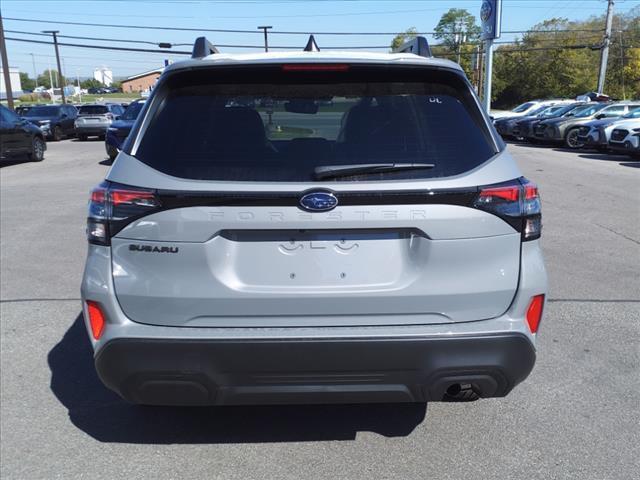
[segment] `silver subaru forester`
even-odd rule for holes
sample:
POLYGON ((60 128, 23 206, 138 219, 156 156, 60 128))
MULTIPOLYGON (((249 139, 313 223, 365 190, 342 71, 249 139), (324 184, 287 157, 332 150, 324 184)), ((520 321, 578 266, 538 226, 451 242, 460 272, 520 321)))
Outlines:
POLYGON ((461 68, 448 60, 432 58, 422 37, 394 53, 319 52, 313 40, 303 52, 221 55, 204 37, 195 42, 193 58, 167 66, 103 183, 91 191, 87 231, 89 247, 82 287, 83 312, 99 376, 105 385, 133 403, 172 405, 295 403, 419 402, 504 396, 528 376, 534 365, 536 336, 544 308, 547 280, 540 248, 541 216, 537 185, 524 178, 489 121, 461 68))

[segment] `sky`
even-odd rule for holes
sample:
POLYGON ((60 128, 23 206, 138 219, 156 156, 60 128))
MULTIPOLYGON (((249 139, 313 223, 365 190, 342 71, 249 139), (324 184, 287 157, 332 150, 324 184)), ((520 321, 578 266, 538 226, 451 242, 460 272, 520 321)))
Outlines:
MULTIPOLYGON (((178 44, 172 50, 189 51, 196 36, 205 35, 215 45, 257 46, 253 48, 219 47, 222 52, 256 51, 263 43, 263 37, 257 26, 273 25, 273 31, 330 32, 399 32, 411 27, 427 32, 433 31, 441 16, 450 8, 465 8, 478 19, 482 0, 305 0, 183 0, 141 0, 135 1, 113 0, 2 0, 2 14, 6 37, 49 41, 50 37, 17 32, 39 33, 43 30, 57 30, 63 35, 112 39, 104 41, 84 39, 59 38, 60 42, 94 45, 158 49, 157 45, 129 42, 129 40, 178 44), (120 25, 162 27, 157 29, 122 28, 63 24, 59 22, 94 23, 120 25), (205 32, 200 29, 252 30, 257 33, 205 32), (195 31, 171 31, 164 27, 187 27, 195 31)), ((158 53, 122 52, 61 46, 62 70, 67 77, 91 77, 94 69, 103 66, 111 68, 115 78, 122 78, 162 66, 165 58, 174 61, 187 57, 181 55, 158 53)), ((503 0, 502 31, 523 31, 546 19, 557 17, 579 20, 606 13, 607 0, 503 0)), ((39 74, 50 66, 55 68, 54 46, 7 40, 8 63, 33 77, 34 67, 39 74)), ((384 47, 390 44, 393 35, 359 35, 339 36, 320 33, 315 36, 320 47, 384 47)), ((271 33, 269 37, 269 45, 302 48, 308 36, 271 33)), ((640 0, 615 0, 615 11, 620 14, 640 5, 640 0)), ((501 40, 513 40, 519 34, 503 33, 501 40)))

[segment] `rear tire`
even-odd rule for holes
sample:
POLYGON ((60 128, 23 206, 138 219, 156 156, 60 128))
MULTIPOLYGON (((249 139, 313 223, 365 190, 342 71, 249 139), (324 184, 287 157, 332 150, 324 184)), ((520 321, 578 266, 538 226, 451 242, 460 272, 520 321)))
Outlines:
POLYGON ((106 144, 105 146, 107 154, 109 158, 109 159, 113 161, 116 157, 118 153, 118 151, 116 148, 109 144, 106 144))
POLYGON ((45 142, 42 138, 38 137, 34 137, 32 141, 32 150, 29 156, 30 160, 34 162, 41 162, 44 158, 45 142))
POLYGON ((63 135, 62 129, 59 125, 54 127, 52 135, 52 140, 56 142, 61 140, 63 135))
POLYGON ((578 139, 578 135, 579 129, 577 128, 571 128, 565 136, 565 145, 569 148, 575 150, 583 147, 585 143, 581 143, 578 139))

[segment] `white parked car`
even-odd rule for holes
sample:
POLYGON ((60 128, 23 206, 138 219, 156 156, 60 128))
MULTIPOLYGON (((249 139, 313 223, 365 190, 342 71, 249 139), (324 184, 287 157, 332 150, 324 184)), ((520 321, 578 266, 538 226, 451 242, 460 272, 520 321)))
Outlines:
POLYGON ((617 126, 613 129, 609 143, 609 148, 614 151, 626 153, 635 158, 640 158, 640 119, 634 119, 636 120, 625 122, 617 126))
POLYGON ((608 149, 612 131, 617 128, 623 128, 626 123, 636 123, 640 118, 640 105, 633 105, 634 108, 627 113, 617 118, 609 118, 594 120, 580 127, 578 134, 578 141, 588 148, 593 148, 604 151, 608 149))
POLYGON ((574 100, 555 99, 549 99, 545 100, 534 100, 526 102, 509 111, 492 111, 491 116, 494 120, 507 117, 523 117, 529 115, 533 112, 541 107, 550 106, 557 104, 570 103, 574 102, 574 100))

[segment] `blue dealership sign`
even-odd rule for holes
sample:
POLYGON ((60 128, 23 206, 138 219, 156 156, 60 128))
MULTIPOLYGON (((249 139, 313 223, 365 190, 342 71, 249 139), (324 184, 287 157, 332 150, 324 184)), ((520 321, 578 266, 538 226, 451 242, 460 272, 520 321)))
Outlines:
POLYGON ((492 40, 500 37, 501 29, 502 0, 483 0, 480 13, 481 25, 482 30, 481 35, 481 40, 492 40))

